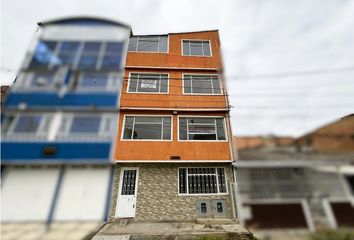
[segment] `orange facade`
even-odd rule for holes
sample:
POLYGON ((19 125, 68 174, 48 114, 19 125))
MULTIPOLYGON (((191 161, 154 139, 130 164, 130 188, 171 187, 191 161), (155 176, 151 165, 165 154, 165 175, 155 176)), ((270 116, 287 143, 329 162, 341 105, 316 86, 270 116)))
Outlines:
POLYGON ((177 158, 183 161, 204 160, 208 161, 219 160, 232 161, 231 143, 232 137, 228 116, 228 100, 222 73, 222 67, 220 53, 220 45, 217 31, 206 31, 204 32, 180 33, 168 34, 167 53, 149 52, 128 52, 126 61, 125 76, 121 95, 120 114, 116 148, 116 160, 120 161, 129 160, 143 160, 147 161, 162 160, 170 161, 177 158), (125 116, 171 116, 172 121, 171 125, 172 133, 171 140, 151 140, 123 139, 125 116), (223 118, 226 135, 226 140, 216 141, 182 141, 178 139, 178 119, 182 116, 206 117, 210 116, 223 118), (167 93, 133 93, 128 91, 130 82, 134 74, 144 74, 146 73, 167 75, 168 81, 167 93), (199 75, 217 76, 220 83, 221 92, 217 94, 194 94, 184 93, 184 83, 183 78, 187 75, 199 75), (183 56, 182 49, 182 40, 193 40, 210 41, 211 56, 183 56))

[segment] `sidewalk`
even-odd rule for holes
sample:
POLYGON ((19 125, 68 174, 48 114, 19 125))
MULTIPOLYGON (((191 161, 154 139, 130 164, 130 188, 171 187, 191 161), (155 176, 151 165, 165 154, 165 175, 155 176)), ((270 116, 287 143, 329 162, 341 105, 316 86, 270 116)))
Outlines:
POLYGON ((192 222, 180 223, 175 222, 167 223, 125 223, 120 222, 116 223, 109 223, 102 227, 98 233, 91 239, 96 240, 131 240, 150 239, 159 240, 166 239, 170 240, 199 239, 225 239, 246 240, 251 239, 251 234, 238 224, 228 224, 224 225, 218 224, 213 225, 207 224, 200 224, 192 222))
POLYGON ((1 223, 1 240, 80 240, 84 239, 91 234, 97 230, 101 223, 95 222, 55 222, 51 224, 49 229, 46 229, 46 225, 43 223, 1 223))

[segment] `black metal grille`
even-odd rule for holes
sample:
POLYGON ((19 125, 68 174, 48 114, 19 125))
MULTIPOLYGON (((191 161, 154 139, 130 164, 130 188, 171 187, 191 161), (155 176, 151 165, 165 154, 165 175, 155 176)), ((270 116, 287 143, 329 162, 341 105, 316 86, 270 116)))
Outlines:
POLYGON ((123 180, 122 185, 121 195, 135 195, 135 194, 136 174, 137 170, 124 170, 123 176, 123 180))

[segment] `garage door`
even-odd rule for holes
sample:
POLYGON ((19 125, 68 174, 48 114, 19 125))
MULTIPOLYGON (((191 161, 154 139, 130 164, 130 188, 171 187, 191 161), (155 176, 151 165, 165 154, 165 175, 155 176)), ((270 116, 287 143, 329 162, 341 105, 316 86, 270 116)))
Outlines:
POLYGON ((297 228, 306 229, 308 228, 304 212, 301 203, 295 203, 273 204, 255 204, 245 204, 245 216, 247 217, 246 222, 247 227, 250 227, 260 229, 279 229, 284 228, 288 229, 297 228))
POLYGON ((53 197, 59 174, 59 169, 57 168, 50 169, 40 168, 6 168, 4 173, 1 194, 2 192, 1 213, 2 221, 46 221, 48 217, 53 197))
POLYGON ((348 202, 332 202, 331 205, 334 216, 336 220, 338 228, 339 227, 354 227, 354 207, 348 202))
POLYGON ((63 221, 77 220, 94 221, 102 221, 105 214, 107 196, 110 184, 110 168, 108 167, 101 167, 83 168, 75 167, 67 168, 64 174, 62 183, 58 198, 57 206, 54 215, 54 220, 63 221))

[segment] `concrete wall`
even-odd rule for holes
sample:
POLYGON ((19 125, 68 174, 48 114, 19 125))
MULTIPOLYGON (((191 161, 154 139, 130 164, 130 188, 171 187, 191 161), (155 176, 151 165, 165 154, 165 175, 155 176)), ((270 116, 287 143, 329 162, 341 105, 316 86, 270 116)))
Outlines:
POLYGON ((226 200, 227 208, 227 218, 231 219, 233 215, 232 212, 230 181, 234 181, 230 163, 203 163, 195 164, 182 163, 178 164, 172 163, 139 163, 135 164, 127 163, 122 164, 118 163, 115 170, 115 177, 112 196, 112 204, 109 221, 114 221, 115 217, 115 212, 118 192, 121 167, 139 167, 137 195, 136 214, 135 220, 140 221, 192 221, 196 219, 196 201, 208 199, 226 200), (228 195, 201 195, 195 196, 191 195, 185 196, 178 195, 178 167, 225 167, 228 190, 228 195))

